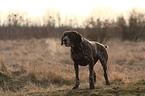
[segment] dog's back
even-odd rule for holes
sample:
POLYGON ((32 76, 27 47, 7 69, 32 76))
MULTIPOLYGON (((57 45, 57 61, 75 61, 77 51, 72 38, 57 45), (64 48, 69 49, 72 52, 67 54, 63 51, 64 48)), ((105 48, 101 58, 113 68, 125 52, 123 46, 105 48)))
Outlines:
POLYGON ((98 42, 92 41, 90 41, 85 38, 83 38, 83 42, 89 44, 92 50, 93 58, 94 58, 94 62, 95 64, 98 60, 99 59, 106 59, 107 61, 108 57, 108 56, 106 48, 107 48, 109 47, 98 42), (105 58, 102 58, 103 57, 105 58))

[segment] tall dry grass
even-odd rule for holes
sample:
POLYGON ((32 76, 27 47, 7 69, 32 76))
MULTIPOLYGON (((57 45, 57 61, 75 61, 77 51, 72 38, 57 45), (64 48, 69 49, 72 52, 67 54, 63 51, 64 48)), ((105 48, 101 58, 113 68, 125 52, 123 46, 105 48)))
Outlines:
MULTIPOLYGON (((1 85, 0 83, 1 88, 0 93, 3 94, 6 92, 9 93, 17 92, 20 94, 22 94, 26 92, 38 92, 43 90, 44 91, 66 88, 70 88, 74 85, 75 81, 75 77, 73 65, 73 62, 70 57, 70 49, 60 45, 60 39, 50 38, 48 39, 41 39, 19 40, 0 40, 0 65, 1 63, 0 71, 1 85)), ((113 40, 110 40, 105 43, 109 46, 108 51, 109 55, 108 66, 108 73, 111 84, 124 84, 134 82, 138 82, 138 80, 140 80, 145 79, 145 73, 144 69, 145 65, 145 45, 144 47, 145 42, 139 42, 137 43, 128 41, 124 42, 121 41, 117 39, 113 40)), ((89 74, 89 72, 88 67, 80 67, 80 74, 81 88, 87 88, 89 79, 88 80, 89 74)), ((105 84, 105 81, 103 75, 103 70, 101 65, 99 61, 95 66, 95 70, 97 74, 97 81, 95 85, 96 86, 101 86, 105 84)))

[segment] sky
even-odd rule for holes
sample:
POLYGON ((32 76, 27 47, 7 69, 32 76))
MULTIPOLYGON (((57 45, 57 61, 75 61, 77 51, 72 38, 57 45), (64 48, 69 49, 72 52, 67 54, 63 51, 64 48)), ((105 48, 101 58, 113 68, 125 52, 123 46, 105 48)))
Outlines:
POLYGON ((114 16, 118 13, 120 13, 128 10, 129 9, 136 7, 141 9, 144 8, 145 10, 145 0, 0 0, 0 15, 3 15, 4 18, 4 14, 5 14, 12 10, 16 10, 21 12, 27 12, 28 14, 28 16, 43 16, 47 9, 54 9, 58 10, 63 14, 61 15, 65 16, 65 14, 75 14, 76 16, 80 16, 84 17, 91 13, 93 14, 93 10, 95 9, 99 11, 95 14, 98 14, 98 16, 110 16, 110 17, 114 16))
POLYGON ((112 9, 116 12, 120 12, 128 9, 134 7, 145 8, 145 0, 0 0, 0 10, 6 11, 11 10, 27 11, 30 15, 40 15, 44 13, 46 9, 51 8, 58 9, 62 11, 64 13, 70 13, 70 12, 74 13, 78 15, 84 16, 88 14, 93 8, 100 7, 107 7, 112 9))

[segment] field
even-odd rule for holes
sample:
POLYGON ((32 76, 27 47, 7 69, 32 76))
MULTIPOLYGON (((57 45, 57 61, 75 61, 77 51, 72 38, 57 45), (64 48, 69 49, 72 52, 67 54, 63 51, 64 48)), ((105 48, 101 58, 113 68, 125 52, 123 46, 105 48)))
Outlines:
POLYGON ((39 39, 19 40, 0 40, 0 95, 4 96, 8 95, 13 96, 18 95, 23 96, 27 95, 34 96, 38 95, 49 96, 79 96, 77 95, 84 96, 94 96, 115 95, 144 96, 145 94, 145 42, 141 42, 121 41, 118 39, 112 39, 104 43, 109 46, 108 51, 109 56, 108 65, 108 73, 111 86, 106 86, 105 81, 103 75, 103 70, 99 61, 95 66, 94 70, 95 69, 97 77, 97 81, 95 85, 96 88, 93 90, 88 89, 89 87, 89 72, 88 67, 80 67, 80 88, 77 90, 71 90, 75 82, 75 77, 73 65, 73 62, 70 57, 70 49, 60 45, 60 39, 56 38, 47 38, 43 39, 39 39))

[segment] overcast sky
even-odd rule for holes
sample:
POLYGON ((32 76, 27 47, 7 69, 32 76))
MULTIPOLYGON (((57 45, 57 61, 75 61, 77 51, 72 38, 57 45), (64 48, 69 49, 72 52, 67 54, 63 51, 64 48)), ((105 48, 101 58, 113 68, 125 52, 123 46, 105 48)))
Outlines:
POLYGON ((91 10, 97 7, 106 7, 111 9, 115 11, 116 12, 120 12, 124 11, 133 7, 144 8, 145 8, 145 0, 0 0, 0 10, 5 11, 5 12, 9 10, 14 10, 25 11, 29 13, 30 15, 34 15, 34 16, 43 14, 45 11, 45 10, 49 8, 58 9, 63 13, 72 13, 83 16, 87 15, 91 10))
MULTIPOLYGON (((0 0, 0 19, 1 24, 5 23, 5 20, 7 20, 7 14, 8 16, 9 12, 14 11, 25 12, 29 18, 30 17, 33 22, 39 22, 40 24, 40 25, 44 23, 44 17, 47 13, 47 11, 45 10, 51 9, 55 10, 59 10, 61 14, 61 18, 63 22, 68 23, 65 21, 66 17, 68 21, 70 18, 73 19, 73 22, 79 22, 80 26, 82 24, 85 19, 86 18, 90 15, 101 18, 106 19, 113 19, 119 16, 120 16, 120 14, 127 17, 126 13, 127 13, 126 11, 136 7, 140 9, 145 12, 145 0, 0 0), (66 16, 67 13, 67 18, 66 16)), ((50 13, 53 14, 53 13, 54 12, 50 13)), ((46 18, 48 18, 47 15, 46 18)))

